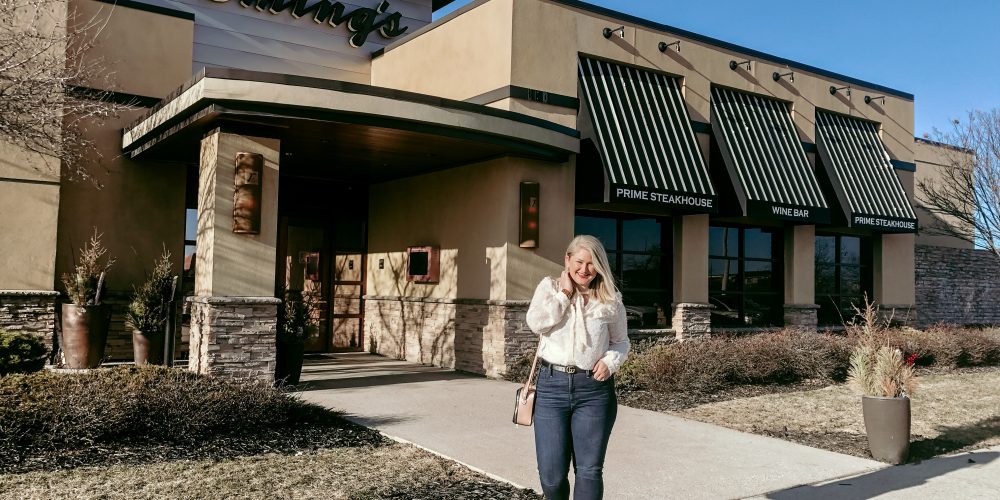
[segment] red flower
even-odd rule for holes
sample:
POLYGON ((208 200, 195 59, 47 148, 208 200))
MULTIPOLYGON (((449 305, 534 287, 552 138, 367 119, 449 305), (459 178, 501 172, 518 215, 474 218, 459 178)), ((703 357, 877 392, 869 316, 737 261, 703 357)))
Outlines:
POLYGON ((915 362, 918 357, 918 353, 914 353, 906 357, 906 364, 912 366, 915 362))

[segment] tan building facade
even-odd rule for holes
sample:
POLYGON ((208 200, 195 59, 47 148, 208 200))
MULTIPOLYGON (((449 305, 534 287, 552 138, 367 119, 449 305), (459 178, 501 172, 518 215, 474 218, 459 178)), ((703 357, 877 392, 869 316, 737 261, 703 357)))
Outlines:
MULTIPOLYGON (((115 68, 110 84, 82 82, 146 104, 93 131, 103 154, 93 162, 103 189, 61 178, 58 165, 5 148, 0 166, 0 208, 26 212, 22 218, 4 217, 0 287, 4 308, 40 311, 37 329, 52 332, 59 275, 72 268, 74 252, 97 227, 118 261, 108 280, 112 301, 121 304, 163 246, 172 252, 186 295, 182 349, 197 372, 268 377, 274 370, 274 335, 280 298, 287 290, 309 294, 319 304, 306 351, 361 350, 498 377, 536 344, 523 318, 538 279, 559 272, 565 246, 575 233, 595 234, 607 247, 635 331, 694 338, 726 330, 836 325, 866 294, 898 318, 915 317, 913 185, 923 153, 913 138, 913 95, 580 2, 548 0, 478 0, 432 23, 431 12, 447 2, 424 0, 317 2, 250 0, 147 0, 110 3, 73 0, 77 8, 110 19, 92 52, 115 68)), ((113 358, 129 358, 128 338, 119 320, 108 351, 113 358)))

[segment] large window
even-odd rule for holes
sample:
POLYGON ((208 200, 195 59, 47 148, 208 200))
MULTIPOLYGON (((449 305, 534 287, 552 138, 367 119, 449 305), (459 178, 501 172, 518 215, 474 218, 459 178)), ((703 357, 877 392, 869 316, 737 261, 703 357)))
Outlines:
POLYGON ((853 236, 817 235, 815 253, 815 284, 816 302, 820 307, 818 314, 818 322, 822 325, 837 325, 854 317, 854 306, 863 305, 865 293, 871 298, 871 246, 868 240, 853 236))
POLYGON ((671 296, 671 223, 669 219, 653 218, 631 218, 588 214, 577 216, 575 220, 575 234, 590 234, 600 239, 607 252, 612 270, 622 294, 631 327, 656 328, 669 328, 671 296))
POLYGON ((712 325, 723 327, 764 326, 780 325, 782 320, 782 292, 781 240, 780 233, 774 233, 758 228, 748 228, 712 226, 710 230, 709 247, 709 289, 710 301, 714 307, 712 314, 712 325))

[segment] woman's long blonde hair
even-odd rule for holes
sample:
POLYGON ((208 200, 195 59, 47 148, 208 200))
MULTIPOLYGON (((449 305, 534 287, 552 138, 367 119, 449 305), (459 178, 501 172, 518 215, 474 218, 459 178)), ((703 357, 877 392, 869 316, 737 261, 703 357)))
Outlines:
POLYGON ((566 255, 571 256, 580 250, 586 250, 590 253, 597 275, 590 283, 589 287, 592 291, 592 297, 603 303, 609 303, 617 300, 618 292, 610 267, 606 252, 602 244, 596 237, 589 235, 577 235, 568 245, 566 255))

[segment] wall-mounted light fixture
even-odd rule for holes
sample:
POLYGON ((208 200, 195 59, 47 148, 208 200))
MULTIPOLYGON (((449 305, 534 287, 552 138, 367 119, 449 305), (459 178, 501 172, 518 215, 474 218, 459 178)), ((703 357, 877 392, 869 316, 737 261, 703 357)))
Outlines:
POLYGON ((786 73, 782 73, 774 72, 772 74, 772 79, 777 82, 783 77, 787 77, 788 82, 794 83, 794 72, 790 71, 786 73))
POLYGON ((872 101, 876 100, 880 100, 882 105, 884 105, 885 101, 885 96, 876 96, 874 97, 866 95, 864 98, 864 102, 867 104, 871 104, 872 101))
POLYGON ((845 95, 848 97, 852 96, 851 95, 851 88, 850 86, 846 86, 840 87, 830 86, 829 91, 831 95, 835 95, 838 91, 845 90, 845 95))
POLYGON ((659 52, 666 52, 667 49, 672 46, 675 46, 678 53, 681 49, 681 43, 680 39, 670 43, 663 42, 663 41, 659 42, 658 47, 659 52))
POLYGON ((618 32, 620 37, 620 38, 624 38, 624 25, 614 29, 607 27, 603 28, 603 35, 606 39, 610 39, 613 33, 618 32))
POLYGON ((730 69, 735 71, 739 67, 745 65, 746 67, 746 71, 750 72, 752 67, 752 63, 749 59, 744 61, 738 62, 732 59, 729 64, 730 69))

